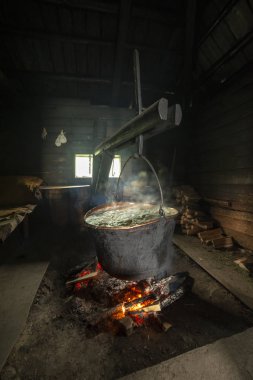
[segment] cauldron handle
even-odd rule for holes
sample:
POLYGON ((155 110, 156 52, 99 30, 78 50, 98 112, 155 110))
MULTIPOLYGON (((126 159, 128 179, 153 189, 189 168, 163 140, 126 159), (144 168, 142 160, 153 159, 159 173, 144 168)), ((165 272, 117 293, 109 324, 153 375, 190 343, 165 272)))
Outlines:
POLYGON ((119 184, 121 177, 122 174, 126 166, 131 159, 142 159, 148 164, 152 171, 157 181, 160 193, 161 202, 160 203, 159 213, 161 216, 165 216, 165 213, 163 209, 164 203, 163 193, 162 190, 160 182, 156 172, 152 164, 151 163, 144 155, 140 154, 134 154, 129 157, 125 163, 122 168, 119 176, 117 181, 116 194, 116 198, 118 201, 118 194, 119 184))

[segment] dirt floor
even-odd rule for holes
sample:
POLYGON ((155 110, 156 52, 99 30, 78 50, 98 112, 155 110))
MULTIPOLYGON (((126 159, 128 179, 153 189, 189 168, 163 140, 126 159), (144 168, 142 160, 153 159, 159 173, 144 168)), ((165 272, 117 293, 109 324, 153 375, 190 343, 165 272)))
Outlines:
POLYGON ((77 265, 84 264, 90 261, 95 255, 94 249, 87 233, 69 230, 64 231, 49 229, 46 234, 41 232, 31 239, 29 249, 32 253, 33 244, 40 244, 46 252, 51 254, 51 263, 39 288, 23 333, 13 349, 4 368, 1 373, 1 380, 20 379, 28 380, 43 379, 115 379, 132 372, 155 364, 195 348, 244 330, 253 324, 253 314, 205 272, 195 264, 181 251, 175 248, 171 268, 171 273, 188 271, 194 280, 193 291, 177 301, 166 309, 166 319, 173 325, 167 332, 163 332, 156 326, 147 326, 136 328, 133 334, 128 337, 116 335, 109 332, 96 332, 88 327, 77 314, 69 307, 68 296, 65 286, 65 281, 70 270, 77 265))

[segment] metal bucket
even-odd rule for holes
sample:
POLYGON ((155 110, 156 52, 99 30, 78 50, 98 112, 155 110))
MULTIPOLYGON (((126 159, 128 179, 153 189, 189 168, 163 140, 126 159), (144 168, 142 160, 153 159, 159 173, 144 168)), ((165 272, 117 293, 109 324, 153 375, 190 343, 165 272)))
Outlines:
POLYGON ((96 207, 87 212, 84 218, 85 223, 93 235, 98 259, 104 270, 114 277, 127 280, 138 280, 151 277, 162 278, 168 274, 172 253, 172 237, 175 226, 175 215, 167 217, 157 214, 157 218, 133 227, 122 226, 116 227, 104 227, 91 225, 86 222, 87 217, 98 211, 107 210, 115 208, 122 208, 123 213, 125 208, 133 206, 133 203, 125 202, 116 202, 118 203, 107 204, 96 207))

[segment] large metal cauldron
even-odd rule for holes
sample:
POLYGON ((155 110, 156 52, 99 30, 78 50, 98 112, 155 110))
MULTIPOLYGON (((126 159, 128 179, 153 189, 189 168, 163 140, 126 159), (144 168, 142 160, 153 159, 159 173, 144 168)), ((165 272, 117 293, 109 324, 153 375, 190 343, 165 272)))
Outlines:
POLYGON ((87 217, 95 212, 115 208, 122 208, 122 213, 127 208, 133 206, 133 203, 123 202, 116 202, 118 203, 107 204, 96 207, 87 212, 84 218, 86 226, 89 228, 94 238, 95 245, 98 259, 105 271, 115 277, 128 280, 138 280, 150 277, 160 278, 166 275, 169 269, 172 252, 172 237, 175 225, 174 216, 162 216, 157 213, 157 218, 133 227, 122 226, 116 227, 104 227, 91 225, 86 222, 87 217))

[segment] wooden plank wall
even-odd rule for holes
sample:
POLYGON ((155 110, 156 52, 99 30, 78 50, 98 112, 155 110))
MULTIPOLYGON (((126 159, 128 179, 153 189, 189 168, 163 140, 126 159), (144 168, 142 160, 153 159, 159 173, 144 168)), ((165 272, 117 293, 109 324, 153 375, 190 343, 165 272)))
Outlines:
POLYGON ((180 185, 185 183, 186 159, 185 154, 188 148, 188 129, 185 123, 179 126, 171 129, 146 141, 145 143, 147 157, 152 163, 159 177, 160 182, 162 183, 164 192, 170 192, 171 185, 180 185))
POLYGON ((15 106, 2 110, 0 120, 1 124, 0 141, 0 158, 1 162, 0 175, 35 175, 41 177, 47 184, 70 184, 89 183, 90 179, 74 179, 74 162, 75 154, 92 153, 95 146, 133 116, 133 111, 123 108, 114 108, 106 106, 94 106, 83 100, 71 99, 22 99, 15 106), (60 147, 55 147, 55 141, 61 130, 65 131, 68 142, 60 147), (41 134, 44 126, 48 133, 46 140, 42 141, 41 134))
POLYGON ((223 228, 227 234, 231 235, 244 247, 253 249, 253 74, 248 74, 240 78, 208 102, 200 109, 195 107, 195 116, 192 128, 192 146, 188 152, 189 162, 188 180, 199 192, 204 198, 208 198, 211 206, 210 212, 223 228))

